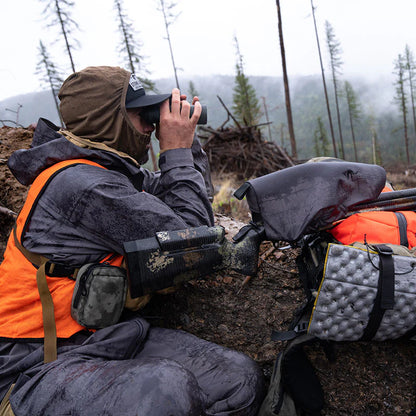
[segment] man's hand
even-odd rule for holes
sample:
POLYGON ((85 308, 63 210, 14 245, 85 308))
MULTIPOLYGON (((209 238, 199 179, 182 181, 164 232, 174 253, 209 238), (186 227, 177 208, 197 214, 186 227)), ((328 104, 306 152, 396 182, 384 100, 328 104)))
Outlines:
POLYGON ((169 101, 167 100, 160 105, 160 121, 156 128, 156 136, 159 140, 160 148, 161 152, 172 149, 183 148, 191 148, 193 140, 195 129, 202 110, 198 97, 194 97, 192 103, 194 110, 192 117, 190 117, 190 105, 186 100, 186 95, 180 95, 180 91, 175 87, 172 91, 171 109, 169 109, 169 101))

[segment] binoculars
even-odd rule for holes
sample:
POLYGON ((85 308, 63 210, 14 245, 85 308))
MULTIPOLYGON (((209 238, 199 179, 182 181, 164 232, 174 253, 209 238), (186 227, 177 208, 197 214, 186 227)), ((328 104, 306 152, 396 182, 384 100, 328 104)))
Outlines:
MULTIPOLYGON (((151 124, 159 123, 160 117, 160 105, 155 105, 153 106, 143 107, 141 111, 140 116, 147 122, 151 124)), ((197 123, 201 125, 207 124, 207 107, 202 105, 202 111, 199 119, 197 123)), ((194 107, 195 106, 191 105, 190 112, 190 118, 194 111, 194 107)))

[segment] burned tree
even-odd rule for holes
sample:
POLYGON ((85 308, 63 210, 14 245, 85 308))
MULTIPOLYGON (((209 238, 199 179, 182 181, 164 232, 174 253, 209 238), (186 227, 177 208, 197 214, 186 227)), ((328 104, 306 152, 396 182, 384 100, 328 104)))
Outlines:
POLYGON ((297 152, 296 143, 293 124, 292 112, 291 107, 290 96, 289 83, 287 74, 286 61, 283 33, 280 3, 280 0, 276 0, 277 13, 278 17, 278 27, 280 47, 282 63, 283 77, 284 81, 285 97, 288 126, 289 133, 292 153, 292 157, 297 158, 297 152))
POLYGON ((408 45, 406 45, 405 50, 405 66, 407 73, 407 78, 409 85, 409 91, 411 103, 413 120, 413 129, 416 142, 416 122, 415 99, 414 95, 415 91, 416 65, 413 53, 408 45))
POLYGON ((145 76, 139 74, 139 72, 146 74, 147 72, 143 64, 144 58, 140 53, 142 45, 138 40, 138 36, 133 29, 133 25, 124 11, 122 0, 115 0, 114 5, 118 18, 119 22, 118 26, 120 33, 119 53, 124 59, 131 72, 134 73, 146 89, 155 90, 155 84, 145 76))
POLYGON ((317 28, 315 13, 315 8, 313 4, 313 0, 311 0, 312 14, 314 23, 315 33, 316 38, 320 64, 322 78, 324 91, 327 110, 329 124, 332 142, 333 147, 334 157, 338 157, 333 126, 331 112, 328 95, 326 83, 325 74, 322 58, 318 33, 317 28))
POLYGON ((50 88, 53 98, 58 115, 62 126, 65 126, 59 109, 59 105, 57 96, 61 85, 63 81, 63 79, 59 71, 54 63, 51 59, 42 41, 40 40, 38 50, 40 59, 37 65, 36 69, 36 73, 40 78, 42 84, 50 88))
POLYGON ((405 86, 405 73, 406 69, 405 65, 405 61, 402 55, 399 54, 397 59, 394 63, 394 73, 397 77, 395 83, 395 94, 394 98, 398 105, 403 121, 403 130, 405 145, 407 167, 410 165, 409 147, 408 138, 408 130, 407 113, 408 97, 405 86))
POLYGON ((341 158, 345 158, 344 146, 343 139, 341 121, 339 105, 339 81, 338 77, 341 73, 342 61, 340 56, 341 52, 340 43, 336 38, 332 27, 327 20, 325 23, 326 38, 328 50, 330 58, 330 65, 332 76, 336 108, 337 117, 340 143, 341 158))
POLYGON ((74 2, 70 0, 40 0, 47 4, 43 12, 46 17, 51 20, 47 27, 58 26, 64 39, 66 50, 70 61, 72 72, 76 71, 72 54, 73 50, 80 44, 76 39, 72 38, 73 30, 78 29, 78 25, 71 17, 70 9, 74 6, 74 2))
POLYGON ((172 1, 166 0, 158 0, 159 5, 158 9, 163 15, 166 33, 166 38, 168 42, 173 69, 177 88, 180 89, 178 77, 177 73, 178 69, 175 63, 172 45, 169 28, 171 24, 173 24, 179 15, 180 14, 173 11, 177 4, 172 1))

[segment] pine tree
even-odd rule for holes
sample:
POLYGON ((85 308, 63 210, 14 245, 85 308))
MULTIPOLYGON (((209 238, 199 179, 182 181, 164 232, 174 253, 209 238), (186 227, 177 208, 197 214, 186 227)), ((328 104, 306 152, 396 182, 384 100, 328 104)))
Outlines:
POLYGON ((344 89, 345 95, 347 102, 351 133, 353 145, 354 150, 355 162, 358 162, 358 158, 356 142, 355 135, 354 123, 358 121, 360 117, 361 108, 354 90, 349 82, 345 81, 344 85, 344 89))
POLYGON ((343 140, 341 122, 340 112, 339 107, 339 84, 338 77, 341 73, 342 61, 340 56, 341 52, 340 43, 336 38, 332 27, 327 20, 325 23, 326 38, 328 50, 330 57, 330 65, 334 90, 335 99, 337 116, 338 126, 340 141, 340 148, 341 158, 345 159, 344 145, 343 140))
POLYGON ((70 62, 72 71, 75 72, 75 67, 72 52, 80 44, 76 39, 72 38, 73 30, 78 29, 78 25, 71 17, 70 9, 74 6, 74 2, 70 0, 40 0, 47 4, 43 12, 50 21, 47 27, 59 26, 62 35, 64 39, 66 49, 70 62))
POLYGON ((132 73, 134 73, 141 82, 145 88, 155 91, 155 84, 144 75, 148 73, 144 66, 144 57, 139 52, 143 45, 137 40, 138 36, 133 29, 133 25, 124 11, 122 0, 115 0, 114 6, 117 13, 119 24, 118 28, 119 28, 121 37, 119 45, 119 52, 125 61, 127 66, 132 73))
POLYGON ((369 117, 369 121, 371 137, 371 146, 372 152, 371 163, 376 164, 382 166, 383 162, 382 161, 381 153, 378 139, 377 130, 375 123, 375 117, 373 113, 371 113, 369 117))
POLYGON ((409 90, 411 101, 412 112, 413 120, 413 129, 416 143, 416 121, 415 98, 415 90, 416 68, 416 63, 412 52, 409 46, 406 44, 405 51, 405 66, 407 73, 407 79, 409 83, 409 90))
POLYGON ((316 156, 330 156, 330 152, 329 148, 330 148, 328 137, 324 124, 320 116, 317 119, 317 126, 314 132, 314 148, 316 156))
POLYGON ((406 64, 405 59, 400 53, 397 59, 394 63, 394 73, 397 77, 395 83, 395 94, 394 98, 397 103, 402 117, 403 123, 403 129, 405 145, 406 156, 407 166, 411 165, 410 164, 409 148, 408 139, 408 130, 407 113, 408 97, 405 86, 406 80, 405 74, 406 68, 406 64))
POLYGON ((38 46, 39 56, 40 60, 39 61, 36 68, 36 73, 40 78, 42 84, 50 88, 54 101, 59 118, 61 122, 61 126, 65 126, 64 125, 61 114, 59 110, 59 107, 57 95, 61 86, 63 79, 59 71, 51 59, 44 44, 40 41, 38 46))
POLYGON ((176 13, 174 10, 177 4, 172 1, 168 0, 158 0, 158 5, 159 3, 158 9, 163 15, 166 32, 166 38, 168 42, 174 74, 177 88, 180 89, 178 77, 177 73, 178 69, 175 64, 170 34, 169 30, 169 26, 174 23, 174 22, 178 17, 180 13, 176 13))
POLYGON ((193 81, 189 81, 188 92, 188 97, 189 99, 193 99, 193 97, 199 97, 199 94, 194 85, 193 81))
POLYGON ((253 125, 257 123, 261 115, 260 105, 255 90, 244 73, 243 63, 243 59, 239 49, 237 37, 234 37, 235 42, 237 57, 236 70, 235 85, 233 89, 233 110, 237 120, 247 126, 253 125))

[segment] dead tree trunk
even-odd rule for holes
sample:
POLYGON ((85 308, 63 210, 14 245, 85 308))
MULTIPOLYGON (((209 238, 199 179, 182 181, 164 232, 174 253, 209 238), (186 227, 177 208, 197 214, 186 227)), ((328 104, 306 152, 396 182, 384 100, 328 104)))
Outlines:
POLYGON ((283 36, 282 22, 280 8, 280 0, 276 0, 277 13, 278 17, 278 26, 280 46, 281 53, 283 74, 285 95, 286 108, 288 124, 289 135, 291 144, 292 157, 297 159, 297 152, 295 136, 294 132, 290 98, 289 84, 288 80, 286 64, 285 52, 283 36))
POLYGON ((314 22, 315 33, 316 37, 320 63, 324 91, 325 97, 328 116, 330 128, 332 143, 333 145, 334 157, 338 157, 333 126, 331 112, 329 102, 324 70, 319 40, 315 16, 315 8, 313 4, 313 0, 311 0, 312 14, 314 22))

